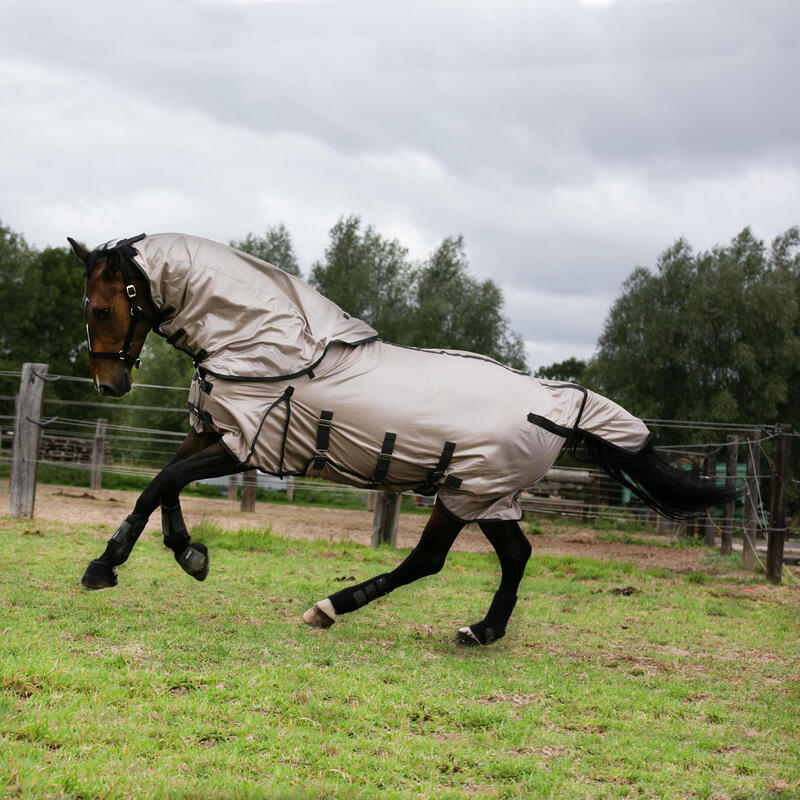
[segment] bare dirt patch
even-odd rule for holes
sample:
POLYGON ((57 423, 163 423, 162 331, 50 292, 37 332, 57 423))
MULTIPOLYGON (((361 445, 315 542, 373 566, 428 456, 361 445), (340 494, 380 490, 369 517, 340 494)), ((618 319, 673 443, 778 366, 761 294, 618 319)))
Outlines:
MULTIPOLYGON (((237 501, 185 496, 180 499, 188 528, 203 521, 212 522, 228 529, 270 527, 276 535, 298 539, 327 539, 369 544, 373 514, 367 511, 259 503, 254 513, 241 512, 237 501)), ((575 556, 634 563, 639 567, 668 569, 680 573, 702 571, 706 550, 702 548, 675 548, 601 540, 592 528, 538 525, 545 533, 529 536, 535 552, 564 556, 575 556)), ((45 520, 68 523, 100 524, 107 526, 109 535, 133 507, 138 493, 132 491, 102 490, 86 491, 78 488, 40 484, 37 488, 34 523, 45 520)), ((418 540, 427 518, 420 514, 401 514, 398 531, 398 547, 412 548, 418 540)), ((468 525, 460 534, 453 549, 457 551, 482 553, 491 551, 491 547, 476 525, 468 525)), ((0 510, 8 508, 8 480, 0 482, 0 510)), ((160 515, 155 512, 145 530, 160 531, 160 515)))

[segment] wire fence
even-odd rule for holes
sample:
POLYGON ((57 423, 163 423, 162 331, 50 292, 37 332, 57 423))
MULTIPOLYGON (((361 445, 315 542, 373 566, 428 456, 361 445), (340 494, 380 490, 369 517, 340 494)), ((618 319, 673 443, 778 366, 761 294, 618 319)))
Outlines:
MULTIPOLYGON (((98 418, 106 419, 104 439, 103 475, 142 480, 150 479, 169 461, 188 430, 188 386, 133 384, 132 400, 146 389, 169 393, 170 403, 162 405, 113 401, 107 402, 49 396, 46 390, 40 424, 42 433, 38 464, 55 472, 62 482, 88 486, 98 418)), ((659 518, 633 494, 599 471, 562 462, 543 481, 520 498, 523 509, 536 517, 565 519, 576 523, 602 520, 617 524, 636 523, 654 525, 661 531, 685 535, 700 535, 698 523, 673 523, 659 518)), ((672 442, 661 449, 676 459, 688 459, 701 462, 712 454, 717 457, 716 475, 725 477, 724 455, 730 447, 745 448, 758 444, 761 455, 755 484, 758 490, 753 500, 760 533, 766 528, 769 510, 768 487, 774 472, 770 459, 770 444, 781 432, 773 426, 680 420, 645 419, 656 440, 667 431, 672 442), (675 443, 675 432, 685 435, 686 440, 675 443)), ((11 435, 15 418, 13 403, 21 372, 9 370, 0 372, 0 468, 11 464, 11 435)), ((339 496, 348 496, 366 507, 369 490, 300 477, 293 479, 293 489, 310 495, 335 492, 339 496)), ((733 528, 742 540, 746 537, 741 500, 730 517, 718 510, 707 518, 719 536, 725 528, 733 528)), ((42 376, 48 384, 61 383, 92 384, 89 378, 55 374, 42 376)), ((287 482, 272 477, 260 476, 260 486, 272 492, 286 492, 287 482)), ((206 481, 223 495, 228 485, 227 478, 206 481)), ((737 483, 744 489, 746 485, 743 464, 737 470, 737 483)))

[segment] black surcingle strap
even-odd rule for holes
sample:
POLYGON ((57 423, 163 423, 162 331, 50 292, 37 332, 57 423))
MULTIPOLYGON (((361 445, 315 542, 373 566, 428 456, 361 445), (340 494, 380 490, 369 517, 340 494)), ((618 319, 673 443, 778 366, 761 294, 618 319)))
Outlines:
POLYGON ((397 437, 396 433, 386 432, 374 474, 372 480, 372 484, 378 484, 383 482, 387 477, 395 444, 397 437))
POLYGON ((456 447, 455 443, 448 441, 446 441, 436 467, 429 477, 429 482, 434 483, 438 482, 444 475, 450 463, 456 447))
POLYGON ((433 496, 437 491, 437 485, 443 478, 449 466, 456 448, 455 442, 446 441, 438 462, 434 469, 427 477, 425 481, 415 488, 416 493, 433 496))
POLYGON ((333 412, 329 411, 322 411, 317 424, 316 454, 313 465, 313 469, 320 470, 325 466, 326 460, 325 454, 330 445, 330 435, 332 426, 333 412))

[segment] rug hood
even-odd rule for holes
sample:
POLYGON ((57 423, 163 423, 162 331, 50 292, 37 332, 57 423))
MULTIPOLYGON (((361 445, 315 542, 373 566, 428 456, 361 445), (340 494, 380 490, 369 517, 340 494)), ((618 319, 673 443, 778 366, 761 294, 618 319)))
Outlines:
POLYGON ((306 373, 318 363, 333 342, 356 344, 376 339, 378 332, 362 321, 353 317, 298 278, 249 254, 200 237, 166 233, 146 236, 133 243, 135 263, 148 279, 152 298, 159 313, 159 331, 174 346, 189 353, 204 370, 223 378, 265 381, 283 379, 306 373))

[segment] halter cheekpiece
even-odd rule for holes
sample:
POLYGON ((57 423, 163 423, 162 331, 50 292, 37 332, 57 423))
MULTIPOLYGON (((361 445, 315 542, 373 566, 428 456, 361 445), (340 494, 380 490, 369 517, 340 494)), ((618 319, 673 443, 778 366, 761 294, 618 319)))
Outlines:
POLYGON ((145 238, 146 234, 143 233, 137 236, 120 240, 113 240, 97 247, 89 256, 86 263, 86 274, 87 280, 99 258, 115 258, 123 278, 125 296, 129 306, 131 319, 123 346, 119 351, 113 352, 92 350, 87 326, 88 357, 102 359, 123 361, 128 368, 139 367, 141 363, 139 357, 129 355, 138 321, 144 321, 155 327, 156 321, 146 314, 137 301, 137 291, 131 277, 130 265, 136 252, 132 245, 145 238))

